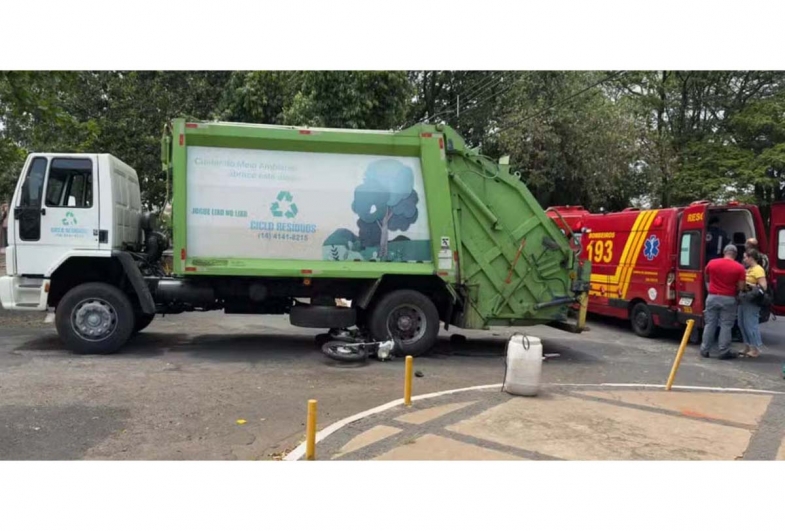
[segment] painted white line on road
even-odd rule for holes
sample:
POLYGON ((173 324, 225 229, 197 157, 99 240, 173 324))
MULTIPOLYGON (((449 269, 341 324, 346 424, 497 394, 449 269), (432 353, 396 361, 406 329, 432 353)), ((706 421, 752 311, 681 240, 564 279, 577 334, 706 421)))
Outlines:
MULTIPOLYGON (((683 386, 675 385, 671 387, 674 389, 703 391, 722 392, 738 392, 760 394, 785 395, 785 392, 769 390, 765 390, 741 388, 707 387, 699 386, 683 386)), ((654 384, 622 383, 603 383, 599 384, 548 384, 555 387, 561 386, 566 387, 605 387, 628 388, 645 388, 664 389, 666 385, 654 384)))
MULTIPOLYGON (((316 440, 317 444, 333 433, 350 424, 368 417, 388 410, 403 404, 403 399, 398 399, 359 413, 336 422, 330 425, 316 434, 316 440)), ((643 388, 664 389, 665 385, 655 384, 621 383, 579 384, 561 383, 543 384, 543 387, 578 387, 643 388)), ((691 386, 681 386, 673 385, 672 389, 696 391, 729 392, 736 392, 779 395, 785 394, 785 392, 753 389, 691 386)), ((462 392, 501 388, 502 384, 485 385, 449 390, 416 396, 412 397, 412 401, 424 400, 462 392)), ((305 455, 305 441, 284 457, 284 461, 297 461, 305 455)))
MULTIPOLYGON (((365 411, 336 422, 330 425, 316 434, 316 443, 318 443, 336 431, 352 423, 375 414, 383 412, 392 408, 403 404, 403 399, 398 399, 365 411)), ((413 401, 423 400, 447 395, 460 392, 501 388, 501 384, 491 384, 443 391, 411 397, 413 401)), ((284 461, 296 461, 303 457, 305 453, 305 442, 303 442, 291 452, 285 456, 284 461)))

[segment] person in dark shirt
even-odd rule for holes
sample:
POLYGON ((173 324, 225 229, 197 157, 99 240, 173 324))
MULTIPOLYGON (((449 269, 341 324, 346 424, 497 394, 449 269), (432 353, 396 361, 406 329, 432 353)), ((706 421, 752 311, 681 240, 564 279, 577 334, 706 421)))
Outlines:
POLYGON ((726 245, 731 243, 726 233, 719 225, 719 218, 715 216, 709 219, 709 224, 706 236, 706 262, 723 256, 723 250, 726 245))

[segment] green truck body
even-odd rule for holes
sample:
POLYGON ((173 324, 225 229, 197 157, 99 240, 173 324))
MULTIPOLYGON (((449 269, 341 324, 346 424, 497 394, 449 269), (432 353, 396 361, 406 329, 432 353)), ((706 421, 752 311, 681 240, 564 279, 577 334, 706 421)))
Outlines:
POLYGON ((441 325, 471 329, 511 325, 550 324, 578 332, 583 328, 590 267, 579 260, 580 236, 562 233, 508 166, 479 156, 450 127, 419 125, 397 132, 322 129, 209 122, 188 122, 179 118, 166 126, 161 149, 168 190, 172 189, 171 236, 158 230, 157 214, 143 212, 137 171, 110 154, 30 153, 18 181, 9 221, 8 274, 0 277, 0 300, 5 308, 22 311, 54 311, 58 334, 71 350, 83 353, 109 353, 120 349, 159 314, 220 310, 228 314, 288 314, 292 325, 330 330, 330 342, 351 339, 379 345, 379 352, 423 355, 436 343, 441 325), (171 244, 171 262, 164 257, 171 244))
POLYGON ((432 277, 442 283, 452 299, 452 323, 464 328, 565 322, 568 310, 586 289, 590 264, 580 264, 571 241, 546 214, 529 191, 508 166, 493 162, 471 151, 457 133, 447 126, 420 125, 396 132, 315 129, 223 123, 194 123, 175 119, 163 141, 163 162, 173 181, 173 274, 185 277, 214 276, 360 280, 381 282, 385 277, 432 277), (408 230, 398 230, 384 218, 400 219, 397 228, 407 225, 406 211, 412 212, 410 190, 415 194, 420 239, 406 237, 408 230), (330 224, 331 218, 345 218, 348 210, 356 223, 330 226, 317 242, 300 240, 304 236, 314 238, 314 225, 330 224), (376 225, 388 233, 386 253, 380 253, 379 234, 364 235, 362 226, 376 225), (196 178, 215 189, 189 197, 189 181, 196 178), (391 192, 383 181, 406 181, 408 166, 414 166, 414 186, 409 182, 391 192), (199 231, 196 241, 221 241, 220 250, 204 255, 216 246, 196 244, 189 232, 199 231), (302 202, 316 206, 313 196, 323 196, 328 203, 307 210, 302 202), (322 246, 321 257, 297 248, 322 246), (356 205, 365 191, 371 206, 356 205), (374 164, 391 166, 371 176, 374 164), (306 234, 286 232, 292 225, 306 234), (240 181, 231 193, 230 181, 240 181), (317 159, 299 163, 305 156, 317 159), (234 228, 217 229, 216 224, 234 228))

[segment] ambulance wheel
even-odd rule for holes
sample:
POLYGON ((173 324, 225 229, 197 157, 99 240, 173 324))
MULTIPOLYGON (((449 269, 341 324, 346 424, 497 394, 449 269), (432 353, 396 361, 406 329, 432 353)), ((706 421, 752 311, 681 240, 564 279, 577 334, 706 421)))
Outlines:
POLYGON ((81 354, 107 354, 115 352, 125 345, 133 333, 135 324, 134 309, 127 295, 116 287, 108 284, 95 282, 79 285, 68 291, 56 307, 55 322, 59 337, 71 351, 81 354))
POLYGON ((632 308, 630 316, 633 330, 639 336, 648 338, 654 336, 656 328, 651 311, 647 304, 643 302, 639 302, 632 308))
POLYGON ((369 317, 369 326, 371 334, 376 341, 382 341, 392 338, 396 343, 395 354, 416 356, 426 353, 435 345, 438 336, 440 320, 437 308, 431 300, 422 293, 412 290, 398 290, 386 294, 374 307, 369 317))
POLYGON ((701 344, 702 338, 702 329, 697 326, 694 326, 688 339, 689 343, 694 345, 701 344))

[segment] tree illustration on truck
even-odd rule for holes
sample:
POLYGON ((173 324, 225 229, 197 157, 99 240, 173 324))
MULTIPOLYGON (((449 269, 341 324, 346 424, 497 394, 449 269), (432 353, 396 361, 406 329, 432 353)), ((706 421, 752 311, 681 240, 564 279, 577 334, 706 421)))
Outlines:
POLYGON ((347 229, 337 229, 324 243, 324 258, 330 260, 424 261, 430 261, 430 240, 413 240, 403 234, 391 239, 390 232, 399 232, 404 233, 414 225, 418 218, 419 196, 414 188, 415 180, 414 170, 395 159, 377 160, 367 166, 362 183, 355 188, 351 208, 358 217, 357 224, 359 232, 357 236, 347 229))
POLYGON ((363 183, 356 188, 352 209, 358 216, 359 239, 366 246, 379 246, 379 260, 385 260, 388 255, 389 230, 405 231, 417 220, 418 212, 417 207, 418 197, 414 187, 414 174, 412 169, 395 160, 383 160, 372 163, 366 171, 363 183))

